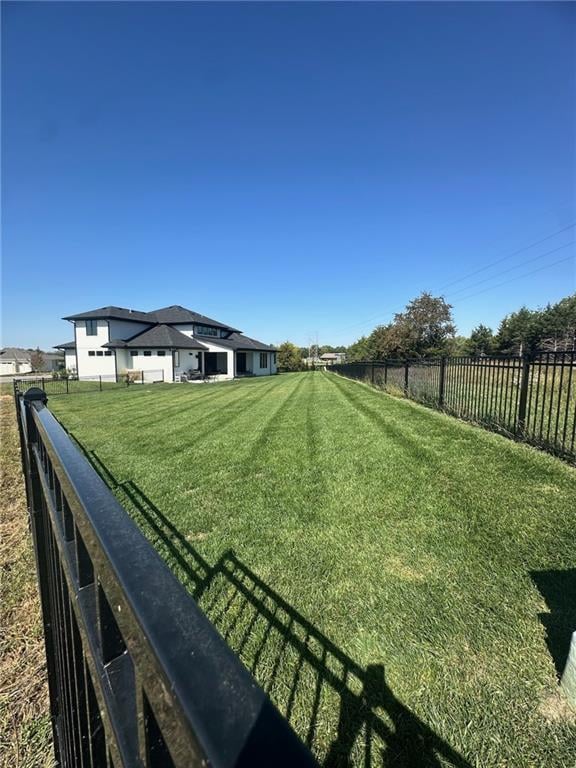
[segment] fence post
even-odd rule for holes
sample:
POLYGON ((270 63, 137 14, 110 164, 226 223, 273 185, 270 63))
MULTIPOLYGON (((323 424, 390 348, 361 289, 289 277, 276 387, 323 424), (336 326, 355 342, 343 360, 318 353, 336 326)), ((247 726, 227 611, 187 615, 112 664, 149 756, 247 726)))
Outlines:
POLYGON ((69 379, 67 375, 66 380, 66 392, 68 395, 69 391, 69 379))
POLYGON ((444 403, 445 377, 446 358, 442 356, 440 360, 439 383, 439 395, 438 402, 439 408, 442 408, 444 403))
POLYGON ((387 382, 387 370, 388 372, 387 360, 385 360, 384 365, 384 383, 386 386, 387 382))
POLYGON ((99 391, 102 391, 102 377, 100 374, 99 379, 99 391))
POLYGON ((142 370, 141 373, 141 383, 144 384, 144 370, 142 370))
POLYGON ((522 357, 522 363, 518 414, 516 430, 516 435, 521 435, 525 432, 527 409, 527 400, 529 383, 531 356, 530 354, 524 354, 522 357))
POLYGON ((371 366, 371 381, 372 385, 374 385, 375 379, 375 365, 374 361, 372 361, 371 366))
POLYGON ((406 396, 408 395, 409 385, 409 361, 407 360, 405 361, 404 382, 404 392, 406 396))

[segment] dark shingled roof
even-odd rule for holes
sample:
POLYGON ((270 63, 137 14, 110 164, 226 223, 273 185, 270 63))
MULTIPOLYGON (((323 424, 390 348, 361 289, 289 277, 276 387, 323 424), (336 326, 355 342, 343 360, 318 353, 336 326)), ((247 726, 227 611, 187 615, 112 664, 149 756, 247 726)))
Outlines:
POLYGON ((155 310, 148 314, 155 317, 156 322, 169 324, 190 323, 194 323, 216 327, 238 332, 238 330, 220 322, 178 305, 174 305, 155 310))
POLYGON ((155 318, 151 317, 151 313, 135 310, 112 306, 109 306, 82 313, 72 315, 62 318, 65 320, 88 319, 112 319, 131 320, 152 323, 156 322, 155 318))
POLYGON ((75 341, 71 341, 62 344, 56 345, 55 344, 53 348, 58 349, 75 349, 76 345, 75 341))
POLYGON ((210 338, 210 343, 235 350, 258 351, 276 351, 275 347, 264 343, 246 336, 240 333, 232 333, 227 339, 215 338, 210 338))
POLYGON ((195 339, 188 336, 165 324, 160 324, 148 329, 147 329, 126 340, 113 340, 103 345, 104 347, 115 348, 181 348, 205 350, 208 348, 205 345, 195 339))
POLYGON ((149 312, 145 312, 113 306, 104 307, 86 312, 72 315, 62 318, 66 320, 97 319, 108 319, 131 320, 141 322, 165 324, 196 323, 234 331, 239 330, 178 305, 173 305, 149 312))

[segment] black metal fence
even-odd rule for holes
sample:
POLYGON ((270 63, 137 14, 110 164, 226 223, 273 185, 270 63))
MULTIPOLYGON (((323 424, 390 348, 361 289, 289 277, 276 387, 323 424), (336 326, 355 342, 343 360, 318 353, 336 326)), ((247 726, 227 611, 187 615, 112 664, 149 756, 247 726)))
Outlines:
POLYGON ((112 389, 122 389, 133 384, 144 384, 159 383, 164 381, 164 371, 160 370, 130 371, 129 374, 84 376, 80 377, 63 376, 29 377, 14 379, 14 387, 17 392, 24 392, 31 388, 40 388, 49 396, 99 391, 106 391, 112 389))
POLYGON ((475 357, 452 357, 433 359, 336 364, 330 369, 346 377, 364 381, 392 393, 402 394, 415 400, 537 446, 572 462, 576 460, 576 352, 545 352, 521 356, 475 357))
POLYGON ((209 765, 227 768, 234 766, 314 766, 313 758, 175 577, 46 406, 46 393, 34 388, 15 395, 27 495, 43 615, 52 724, 56 761, 65 768, 174 767, 209 765))

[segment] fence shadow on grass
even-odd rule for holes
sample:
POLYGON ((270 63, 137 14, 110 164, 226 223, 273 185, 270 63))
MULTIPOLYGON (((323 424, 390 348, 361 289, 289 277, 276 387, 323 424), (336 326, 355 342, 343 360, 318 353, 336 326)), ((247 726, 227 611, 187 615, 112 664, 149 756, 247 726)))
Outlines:
POLYGON ((252 673, 302 739, 314 752, 323 768, 394 766, 398 768, 432 768, 443 766, 470 768, 470 764, 397 699, 387 684, 383 665, 375 664, 363 669, 258 576, 229 549, 212 566, 132 480, 118 481, 96 454, 79 444, 105 482, 118 494, 162 554, 173 563, 174 569, 218 630, 252 673))
POLYGON ((574 603, 574 596, 576 592, 576 569, 560 570, 534 571, 529 574, 549 607, 549 612, 539 614, 539 618, 546 631, 546 642, 559 678, 564 671, 569 651, 571 636, 576 628, 576 607, 574 603))

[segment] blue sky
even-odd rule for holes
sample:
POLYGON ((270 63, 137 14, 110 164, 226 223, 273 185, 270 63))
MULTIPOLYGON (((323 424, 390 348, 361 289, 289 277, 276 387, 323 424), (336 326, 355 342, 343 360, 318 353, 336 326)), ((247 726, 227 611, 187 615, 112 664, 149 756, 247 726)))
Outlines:
POLYGON ((495 326, 503 315, 524 303, 535 308, 575 291, 574 245, 575 199, 575 6, 568 3, 346 3, 63 3, 3 3, 2 90, 3 344, 48 347, 73 336, 61 316, 110 304, 147 310, 178 303, 234 325, 262 340, 278 343, 287 338, 304 345, 318 334, 320 343, 350 343, 423 290, 442 292, 453 302, 458 329, 466 334, 479 321, 495 326), (449 286, 456 280, 506 256, 501 263, 449 286), (550 235, 544 242, 510 257, 516 251, 550 235))

